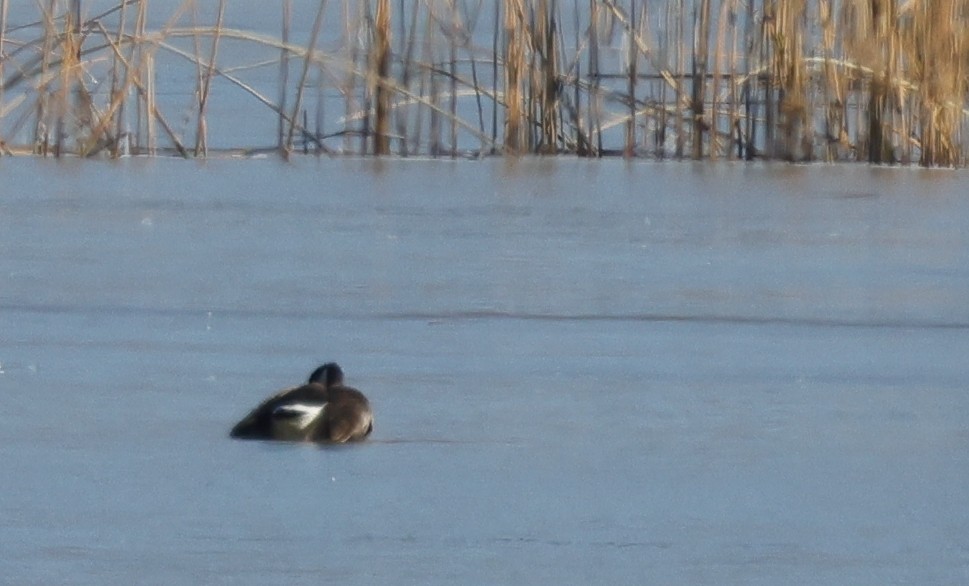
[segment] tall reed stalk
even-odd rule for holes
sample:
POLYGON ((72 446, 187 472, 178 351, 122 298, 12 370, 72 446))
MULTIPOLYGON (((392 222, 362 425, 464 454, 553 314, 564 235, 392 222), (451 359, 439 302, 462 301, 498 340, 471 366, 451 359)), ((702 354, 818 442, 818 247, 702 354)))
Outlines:
POLYGON ((374 145, 373 154, 378 155, 385 155, 390 154, 390 119, 391 83, 389 79, 390 67, 391 26, 390 0, 378 0, 374 22, 373 45, 371 51, 369 69, 371 76, 371 85, 374 96, 375 111, 374 116, 374 145))
POLYGON ((527 68, 526 53, 526 23, 524 0, 503 0, 505 50, 503 62, 505 75, 504 94, 505 109, 504 140, 505 151, 509 154, 519 154, 529 149, 523 86, 525 72, 527 68))
MULTIPOLYGON (((0 0, 0 80, 5 80, 4 69, 5 58, 3 52, 5 41, 7 25, 8 7, 8 0, 0 0)), ((6 141, 1 130, 0 132, 0 156, 10 153, 6 145, 6 141)), ((5 99, 4 84, 0 82, 0 118, 2 118, 3 109, 5 104, 5 99)))

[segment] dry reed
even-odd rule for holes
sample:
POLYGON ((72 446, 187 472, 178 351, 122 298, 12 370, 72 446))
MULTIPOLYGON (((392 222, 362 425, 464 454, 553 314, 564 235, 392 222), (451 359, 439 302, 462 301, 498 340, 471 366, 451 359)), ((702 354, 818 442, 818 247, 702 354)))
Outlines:
POLYGON ((0 0, 0 154, 111 156, 165 153, 196 156, 231 151, 277 150, 287 156, 301 146, 303 153, 454 156, 556 154, 713 158, 856 161, 947 166, 965 166, 969 48, 969 0, 571 0, 322 0, 311 4, 280 2, 280 34, 233 28, 243 10, 235 0, 172 2, 172 12, 163 24, 149 22, 146 0, 120 0, 106 11, 91 15, 85 0, 44 0, 20 5, 0 0), (268 67, 279 68, 274 81, 259 73, 268 67))

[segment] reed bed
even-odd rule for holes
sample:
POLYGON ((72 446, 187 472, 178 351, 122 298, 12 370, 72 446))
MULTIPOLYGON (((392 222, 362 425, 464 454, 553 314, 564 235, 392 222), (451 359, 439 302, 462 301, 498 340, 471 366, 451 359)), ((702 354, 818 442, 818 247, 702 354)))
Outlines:
POLYGON ((0 0, 0 155, 86 156, 251 154, 260 152, 453 157, 524 154, 709 159, 758 159, 846 161, 933 166, 965 166, 969 45, 969 0, 324 0, 254 4, 230 0, 37 0, 28 4, 0 0))

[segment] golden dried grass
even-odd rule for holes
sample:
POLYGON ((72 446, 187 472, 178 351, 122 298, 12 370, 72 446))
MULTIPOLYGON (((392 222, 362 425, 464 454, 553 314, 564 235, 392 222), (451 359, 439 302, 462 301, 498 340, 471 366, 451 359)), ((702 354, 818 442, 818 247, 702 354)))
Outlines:
POLYGON ((298 45, 290 29, 295 3, 280 3, 282 36, 226 26, 234 0, 205 4, 183 0, 161 26, 149 25, 145 0, 122 0, 102 14, 86 14, 83 0, 42 0, 33 5, 35 21, 11 25, 9 0, 0 0, 0 154, 31 152, 43 155, 114 156, 163 153, 199 156, 232 148, 247 153, 264 147, 243 144, 214 147, 213 109, 230 89, 250 100, 239 117, 276 119, 275 149, 287 155, 297 148, 318 153, 371 153, 375 155, 557 154, 805 160, 964 165, 969 19, 969 0, 663 0, 500 0, 322 0, 305 14, 314 24, 298 45), (247 74, 274 63, 280 68, 277 88, 261 85, 247 74), (159 96, 161 90, 195 96, 187 114, 159 96), (250 64, 227 64, 240 44, 263 56, 250 64), (192 68, 193 76, 171 74, 177 62, 192 68), (193 88, 172 88, 184 78, 195 79, 193 88), (159 59, 165 62, 165 79, 159 79, 159 59))

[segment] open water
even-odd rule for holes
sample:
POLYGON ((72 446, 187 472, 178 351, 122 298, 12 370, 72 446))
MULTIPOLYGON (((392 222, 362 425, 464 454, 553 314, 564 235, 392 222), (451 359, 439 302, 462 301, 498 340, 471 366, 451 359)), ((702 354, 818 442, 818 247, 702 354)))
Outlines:
POLYGON ((324 160, 96 161, 0 160, 0 582, 8 584, 966 584, 969 580, 969 205, 965 172, 821 166, 626 163, 563 159, 510 161, 324 160), (366 444, 335 448, 229 440, 229 427, 267 394, 303 380, 316 365, 335 359, 374 405, 377 428, 366 444))

